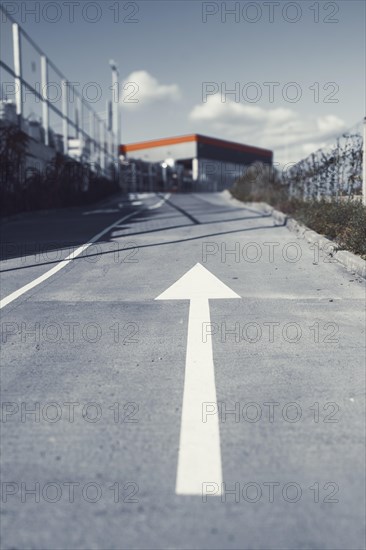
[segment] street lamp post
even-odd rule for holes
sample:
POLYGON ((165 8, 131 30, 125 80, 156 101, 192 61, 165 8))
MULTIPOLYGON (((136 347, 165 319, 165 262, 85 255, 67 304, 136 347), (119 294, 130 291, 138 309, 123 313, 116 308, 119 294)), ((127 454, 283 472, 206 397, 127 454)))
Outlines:
POLYGON ((114 60, 110 60, 109 64, 111 68, 112 72, 112 129, 114 137, 116 144, 116 159, 119 153, 118 149, 120 144, 120 136, 119 113, 119 78, 118 67, 114 60))

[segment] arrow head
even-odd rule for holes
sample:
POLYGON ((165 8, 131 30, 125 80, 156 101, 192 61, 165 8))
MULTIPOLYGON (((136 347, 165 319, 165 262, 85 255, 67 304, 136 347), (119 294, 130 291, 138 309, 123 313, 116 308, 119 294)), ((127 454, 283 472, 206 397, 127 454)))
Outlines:
POLYGON ((158 300, 172 300, 215 299, 225 299, 240 298, 240 296, 233 291, 209 271, 198 262, 195 266, 188 271, 177 281, 155 299, 158 300))

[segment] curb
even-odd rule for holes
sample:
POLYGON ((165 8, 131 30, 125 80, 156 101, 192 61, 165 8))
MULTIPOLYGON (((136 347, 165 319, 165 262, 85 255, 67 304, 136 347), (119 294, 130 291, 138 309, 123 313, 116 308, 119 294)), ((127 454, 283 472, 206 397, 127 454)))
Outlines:
POLYGON ((287 218, 285 223, 289 231, 296 233, 298 237, 307 240, 307 242, 317 244, 318 248, 326 255, 330 258, 334 259, 341 264, 348 270, 366 279, 366 261, 357 255, 349 251, 339 249, 337 244, 333 241, 325 237, 310 229, 306 226, 298 222, 293 218, 273 209, 272 215, 276 219, 287 218))
POLYGON ((245 203, 233 197, 229 191, 225 190, 222 195, 231 202, 243 206, 250 205, 251 207, 258 208, 261 212, 272 215, 276 225, 286 226, 288 230, 296 234, 298 238, 302 238, 311 243, 317 243, 318 247, 328 256, 341 264, 348 270, 366 279, 366 261, 357 255, 346 250, 340 250, 335 242, 321 235, 295 220, 294 218, 288 216, 284 213, 275 209, 266 203, 259 202, 245 203))

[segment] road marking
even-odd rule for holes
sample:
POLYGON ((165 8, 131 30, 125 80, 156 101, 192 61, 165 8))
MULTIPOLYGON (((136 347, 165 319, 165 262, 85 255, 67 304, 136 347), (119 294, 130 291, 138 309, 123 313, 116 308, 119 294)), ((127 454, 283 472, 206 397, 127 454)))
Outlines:
MULTIPOLYGON (((100 239, 104 235, 116 226, 136 215, 142 211, 138 210, 122 217, 90 239, 90 241, 79 247, 63 260, 62 260, 55 266, 29 283, 0 300, 0 309, 1 309, 41 283, 48 279, 68 265, 72 261, 81 254, 94 243, 100 239)), ((163 202, 159 200, 160 207, 166 200, 164 197, 163 202)))
POLYGON ((216 495, 221 495, 222 471, 219 425, 217 415, 210 415, 204 423, 202 413, 204 402, 217 403, 211 335, 204 343, 202 337, 203 323, 210 323, 210 316, 209 299, 231 299, 240 297, 205 268, 198 263, 170 287, 156 298, 156 300, 190 300, 186 361, 179 450, 176 484, 176 494, 185 495, 202 495, 202 486, 204 482, 217 483, 220 488, 216 495))
POLYGON ((143 193, 129 193, 129 199, 132 200, 146 199, 150 198, 154 196, 154 193, 152 192, 145 192, 143 193))
POLYGON ((153 210, 158 208, 162 206, 166 201, 167 200, 170 198, 171 194, 170 193, 166 193, 163 198, 157 203, 148 207, 149 210, 153 210))
POLYGON ((120 208, 116 209, 103 209, 88 211, 82 213, 82 215, 86 215, 103 214, 116 213, 120 212, 120 208))

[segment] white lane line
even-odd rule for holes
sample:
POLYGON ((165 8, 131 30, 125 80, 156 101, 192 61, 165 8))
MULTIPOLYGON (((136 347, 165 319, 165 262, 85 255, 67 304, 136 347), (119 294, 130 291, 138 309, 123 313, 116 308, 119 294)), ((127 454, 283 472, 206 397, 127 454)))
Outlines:
POLYGON ((120 212, 120 211, 119 207, 118 209, 103 209, 88 211, 82 213, 82 215, 86 215, 103 214, 116 213, 120 212))
POLYGON ((231 299, 240 297, 200 264, 197 264, 164 292, 155 299, 160 300, 172 300, 189 299, 190 303, 183 400, 176 486, 176 494, 183 495, 203 495, 204 483, 215 484, 218 489, 214 495, 220 495, 222 488, 222 472, 220 438, 218 416, 213 414, 203 414, 204 407, 208 405, 217 409, 217 403, 214 366, 211 335, 203 339, 202 335, 204 326, 210 326, 210 316, 209 299, 231 299))
POLYGON ((158 208, 162 206, 163 205, 165 201, 169 199, 171 195, 170 193, 167 193, 159 202, 147 208, 150 210, 153 210, 158 208))
MULTIPOLYGON (((68 265, 73 260, 85 251, 89 247, 117 225, 136 215, 142 211, 133 212, 121 218, 90 239, 88 243, 82 245, 48 271, 4 298, 0 300, 0 309, 1 309, 41 283, 48 279, 68 265)), ((163 203, 159 201, 160 206, 165 202, 164 198, 163 203)))

